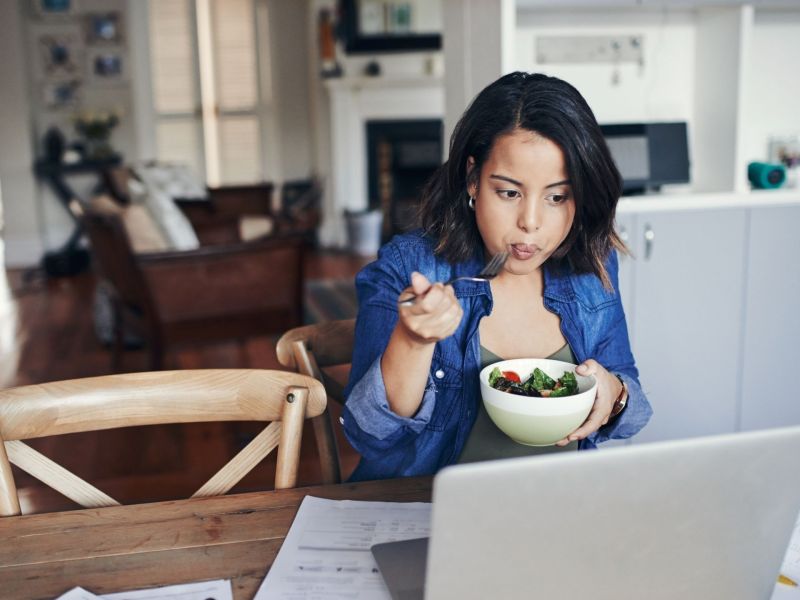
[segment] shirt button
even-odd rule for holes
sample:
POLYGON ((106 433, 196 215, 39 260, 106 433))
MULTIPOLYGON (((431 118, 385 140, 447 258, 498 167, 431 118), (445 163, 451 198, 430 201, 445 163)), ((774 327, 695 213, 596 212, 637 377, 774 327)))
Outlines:
POLYGON ((339 417, 339 423, 342 425, 344 425, 344 421, 343 417, 339 417))
POLYGON ((445 374, 443 370, 440 369, 435 372, 435 376, 437 379, 441 379, 443 378, 445 374))

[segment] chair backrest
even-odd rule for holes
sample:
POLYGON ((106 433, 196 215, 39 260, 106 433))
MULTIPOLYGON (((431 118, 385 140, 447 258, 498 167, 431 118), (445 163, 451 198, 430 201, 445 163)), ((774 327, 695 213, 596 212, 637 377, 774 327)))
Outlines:
MULTIPOLYGON (((289 330, 279 340, 276 347, 277 358, 281 365, 317 379, 324 384, 327 396, 340 404, 344 403, 343 385, 328 375, 321 369, 341 365, 347 365, 351 362, 354 340, 355 319, 349 319, 304 326, 289 330)), ((341 481, 340 463, 334 434, 326 407, 325 414, 313 420, 315 435, 321 463, 322 478, 325 483, 337 483, 341 481)))
POLYGON ((84 507, 118 505, 115 500, 25 444, 21 440, 61 434, 143 425, 224 421, 271 421, 269 425, 195 493, 192 497, 223 495, 274 449, 278 447, 275 489, 295 487, 304 419, 324 414, 327 396, 321 383, 309 376, 285 371, 249 369, 209 369, 123 374, 55 382, 0 390, 0 517, 20 514, 19 502, 10 464, 14 464, 84 507))
POLYGON ((83 206, 79 218, 91 244, 94 261, 99 276, 111 283, 121 302, 129 306, 135 307, 147 315, 154 312, 153 301, 140 268, 137 263, 133 249, 121 219, 118 215, 99 212, 83 206))
POLYGON ((316 378, 324 384, 328 396, 341 404, 344 404, 343 385, 327 376, 321 369, 334 366, 351 364, 354 341, 355 319, 346 319, 326 322, 294 328, 286 332, 279 340, 276 347, 277 358, 282 366, 316 378))

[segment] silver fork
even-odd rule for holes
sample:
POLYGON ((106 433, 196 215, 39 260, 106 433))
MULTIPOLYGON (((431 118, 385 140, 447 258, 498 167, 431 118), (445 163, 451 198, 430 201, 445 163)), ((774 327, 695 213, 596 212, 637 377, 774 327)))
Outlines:
MULTIPOLYGON (((444 285, 450 285, 458 281, 487 281, 492 279, 497 276, 502 269, 508 257, 508 252, 498 252, 491 259, 477 275, 473 276, 463 276, 452 278, 444 283, 444 285)), ((415 293, 409 297, 397 303, 400 306, 409 306, 413 305, 418 297, 415 293)))

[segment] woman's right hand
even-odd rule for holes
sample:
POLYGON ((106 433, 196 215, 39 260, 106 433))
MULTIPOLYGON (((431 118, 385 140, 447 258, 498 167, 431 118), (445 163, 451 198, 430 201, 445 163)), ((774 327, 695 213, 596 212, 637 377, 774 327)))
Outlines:
POLYGON ((437 342, 450 336, 456 331, 463 315, 463 309, 455 296, 453 286, 445 286, 441 283, 432 284, 425 276, 417 272, 413 272, 411 276, 411 286, 402 292, 399 299, 406 298, 411 291, 419 297, 412 306, 400 306, 399 311, 399 325, 409 337, 418 342, 427 344, 437 342))

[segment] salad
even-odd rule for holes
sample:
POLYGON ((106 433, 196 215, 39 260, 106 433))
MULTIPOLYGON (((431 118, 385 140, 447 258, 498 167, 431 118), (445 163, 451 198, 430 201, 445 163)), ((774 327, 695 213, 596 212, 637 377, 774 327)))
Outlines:
POLYGON ((561 377, 555 381, 539 368, 535 368, 532 374, 524 382, 515 371, 502 371, 496 367, 490 373, 488 381, 491 388, 518 395, 533 397, 560 397, 574 395, 579 392, 576 378, 574 373, 566 370, 561 377))

